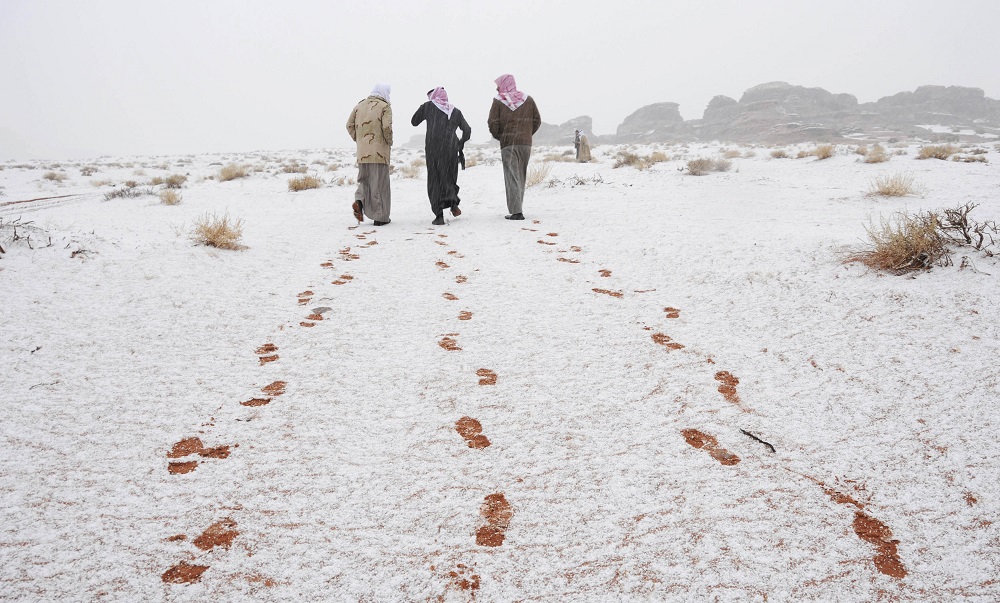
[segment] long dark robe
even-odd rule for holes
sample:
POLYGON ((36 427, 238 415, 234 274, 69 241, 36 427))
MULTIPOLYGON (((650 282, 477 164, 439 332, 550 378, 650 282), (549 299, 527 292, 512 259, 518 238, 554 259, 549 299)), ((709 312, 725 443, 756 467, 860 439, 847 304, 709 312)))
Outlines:
POLYGON ((458 108, 453 110, 450 118, 434 104, 429 101, 420 106, 411 119, 411 125, 417 126, 424 121, 428 122, 425 140, 425 156, 427 168, 427 189, 431 208, 435 216, 442 217, 444 209, 458 206, 459 201, 457 180, 460 156, 465 144, 471 137, 471 128, 458 108), (458 129, 462 131, 461 139, 455 135, 458 129))

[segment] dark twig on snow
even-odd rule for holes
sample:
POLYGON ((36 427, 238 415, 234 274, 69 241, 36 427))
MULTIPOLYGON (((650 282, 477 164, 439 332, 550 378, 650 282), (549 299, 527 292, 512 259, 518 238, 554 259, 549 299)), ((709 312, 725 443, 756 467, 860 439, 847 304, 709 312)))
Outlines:
POLYGON ((770 449, 771 453, 775 453, 776 451, 773 445, 765 441, 751 433, 745 430, 741 429, 740 428, 740 432, 754 440, 763 444, 769 449, 770 449))
POLYGON ((35 388, 43 386, 54 385, 59 383, 61 382, 57 380, 57 381, 49 383, 45 383, 37 384, 33 386, 29 387, 29 390, 35 389, 35 388))

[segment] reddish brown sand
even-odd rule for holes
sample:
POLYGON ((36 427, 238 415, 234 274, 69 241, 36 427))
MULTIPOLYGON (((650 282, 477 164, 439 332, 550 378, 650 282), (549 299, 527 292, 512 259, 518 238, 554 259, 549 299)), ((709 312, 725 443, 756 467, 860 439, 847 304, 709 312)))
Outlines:
POLYGON ((459 298, 453 294, 449 292, 447 292, 443 294, 444 299, 455 301, 453 300, 458 300, 459 298))
POLYGON ((271 396, 277 397, 285 393, 285 389, 288 383, 284 381, 275 381, 261 389, 262 392, 271 396))
POLYGON ((170 462, 168 465, 168 472, 171 474, 186 474, 195 470, 200 462, 196 461, 189 461, 187 462, 170 462))
POLYGON ((274 355, 262 356, 258 359, 261 366, 268 363, 273 362, 279 359, 279 355, 275 354, 274 355))
POLYGON ((255 353, 258 355, 272 354, 278 350, 277 346, 271 343, 267 343, 257 348, 255 353))
POLYGON ((239 403, 244 406, 251 407, 257 407, 261 406, 266 405, 271 401, 271 398, 252 398, 252 399, 239 403))
POLYGON ((482 427, 479 421, 470 417, 463 417, 455 423, 455 429, 463 439, 465 439, 470 448, 478 449, 490 446, 490 442, 487 437, 481 434, 482 427))
POLYGON ((445 269, 450 267, 449 265, 442 261, 438 261, 434 264, 438 267, 442 269, 445 269))
POLYGON ((305 317, 309 320, 317 321, 321 321, 323 320, 323 316, 321 314, 317 313, 313 313, 305 317))
POLYGON ((165 539, 169 542, 173 542, 186 540, 187 536, 183 534, 178 534, 165 539))
POLYGON ((177 565, 169 569, 160 577, 164 583, 188 584, 198 583, 202 575, 210 566, 190 565, 185 562, 182 562, 177 565))
POLYGON ((619 291, 613 291, 604 289, 594 288, 593 287, 592 292, 604 294, 614 297, 619 298, 623 297, 623 293, 619 291))
POLYGON ((683 349, 683 345, 672 341, 670 337, 662 333, 655 333, 650 336, 656 344, 661 345, 668 349, 672 350, 683 349))
POLYGON ((467 277, 462 275, 458 275, 460 276, 456 276, 456 283, 461 284, 463 284, 467 282, 467 277))
POLYGON ((601 277, 609 277, 612 275, 612 271, 607 269, 600 269, 599 272, 601 277))
POLYGON ((337 279, 339 280, 332 281, 331 284, 336 285, 342 285, 347 283, 347 281, 341 280, 337 279))
POLYGON ((505 532, 513 516, 513 509, 502 492, 486 496, 480 510, 480 514, 486 519, 487 524, 478 530, 476 536, 477 545, 493 547, 501 546, 505 539, 505 532))
POLYGON ((892 532, 890 528, 880 521, 860 511, 856 511, 853 526, 854 530, 858 537, 875 546, 878 552, 874 557, 873 561, 878 571, 893 578, 902 579, 908 574, 897 553, 898 540, 892 540, 892 532))
POLYGON ((458 314, 458 319, 461 320, 465 321, 469 320, 473 317, 473 313, 469 311, 461 311, 459 315, 458 314))
POLYGON ((480 577, 475 574, 466 575, 470 573, 471 569, 462 564, 457 564, 457 570, 449 572, 449 576, 452 580, 453 585, 463 591, 473 591, 473 599, 474 597, 474 592, 480 588, 480 577))
POLYGON ((240 533, 235 530, 237 523, 231 519, 227 518, 219 521, 211 525, 197 538, 192 542, 196 547, 203 550, 210 550, 216 546, 220 546, 227 549, 231 546, 232 542, 240 533))
POLYGON ((664 310, 667 319, 675 319, 679 317, 680 310, 675 308, 670 307, 666 307, 664 310))
POLYGON ((459 347, 456 340, 450 337, 445 337, 437 344, 444 349, 448 351, 461 351, 462 348, 459 347))
POLYGON ((721 383, 718 390, 724 397, 728 402, 739 404, 740 400, 736 390, 736 386, 739 382, 738 378, 727 371, 720 371, 715 374, 715 379, 721 383))
POLYGON ((581 252, 582 250, 582 248, 578 246, 571 246, 571 248, 570 248, 572 252, 581 252))
POLYGON ((483 386, 490 385, 495 385, 497 380, 497 374, 490 369, 482 368, 476 371, 476 373, 480 378, 479 385, 483 386))
POLYGON ((301 322, 300 321, 299 326, 308 328, 309 327, 314 327, 316 323, 308 322, 301 322))
POLYGON ((185 439, 184 439, 174 444, 170 452, 166 453, 168 458, 179 458, 200 452, 203 448, 203 443, 199 438, 194 437, 185 439))
POLYGON ((557 237, 558 235, 558 233, 552 232, 549 233, 548 232, 546 236, 553 237, 557 237))
POLYGON ((580 263, 579 260, 574 259, 570 259, 559 257, 561 258, 557 258, 558 261, 568 263, 576 264, 580 263))
POLYGON ((545 240, 538 240, 537 242, 540 244, 552 246, 556 245, 556 243, 544 241, 545 240))
POLYGON ((348 274, 343 274, 338 278, 345 281, 349 281, 354 279, 354 277, 348 274))
POLYGON ((724 465, 730 466, 740 463, 740 458, 721 447, 715 437, 695 429, 686 429, 681 431, 687 443, 693 447, 705 450, 710 456, 724 465))

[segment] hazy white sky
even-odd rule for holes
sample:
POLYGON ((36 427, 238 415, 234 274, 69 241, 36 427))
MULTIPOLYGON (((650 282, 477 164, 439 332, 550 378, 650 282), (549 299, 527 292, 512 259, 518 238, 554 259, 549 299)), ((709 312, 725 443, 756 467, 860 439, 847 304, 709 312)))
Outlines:
POLYGON ((153 2, 138 0, 0 0, 0 160, 29 157, 64 158, 108 154, 160 154, 349 146, 344 123, 354 104, 378 81, 390 82, 398 145, 419 132, 408 121, 429 88, 442 84, 473 126, 473 143, 489 139, 485 121, 498 74, 513 73, 521 89, 535 97, 544 121, 556 124, 583 114, 593 116, 596 134, 609 134, 633 110, 653 102, 676 101, 685 119, 700 118, 708 101, 717 93, 737 98, 750 86, 776 80, 854 94, 863 102, 926 84, 974 86, 1000 99, 1000 35, 1000 0, 838 0, 831 2, 804 0, 553 0, 383 0, 375 1, 181 0, 153 2))

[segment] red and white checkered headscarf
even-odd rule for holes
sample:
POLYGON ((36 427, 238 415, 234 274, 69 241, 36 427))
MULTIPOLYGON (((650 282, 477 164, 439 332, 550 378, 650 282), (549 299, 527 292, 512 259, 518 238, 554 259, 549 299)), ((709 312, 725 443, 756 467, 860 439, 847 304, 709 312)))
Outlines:
POLYGON ((517 89, 515 80, 513 76, 509 74, 504 74, 496 79, 498 94, 494 97, 513 111, 522 105, 525 101, 527 95, 517 89))
POLYGON ((428 95, 428 97, 433 104, 447 115, 449 119, 455 107, 450 103, 446 92, 443 87, 435 87, 428 95))

